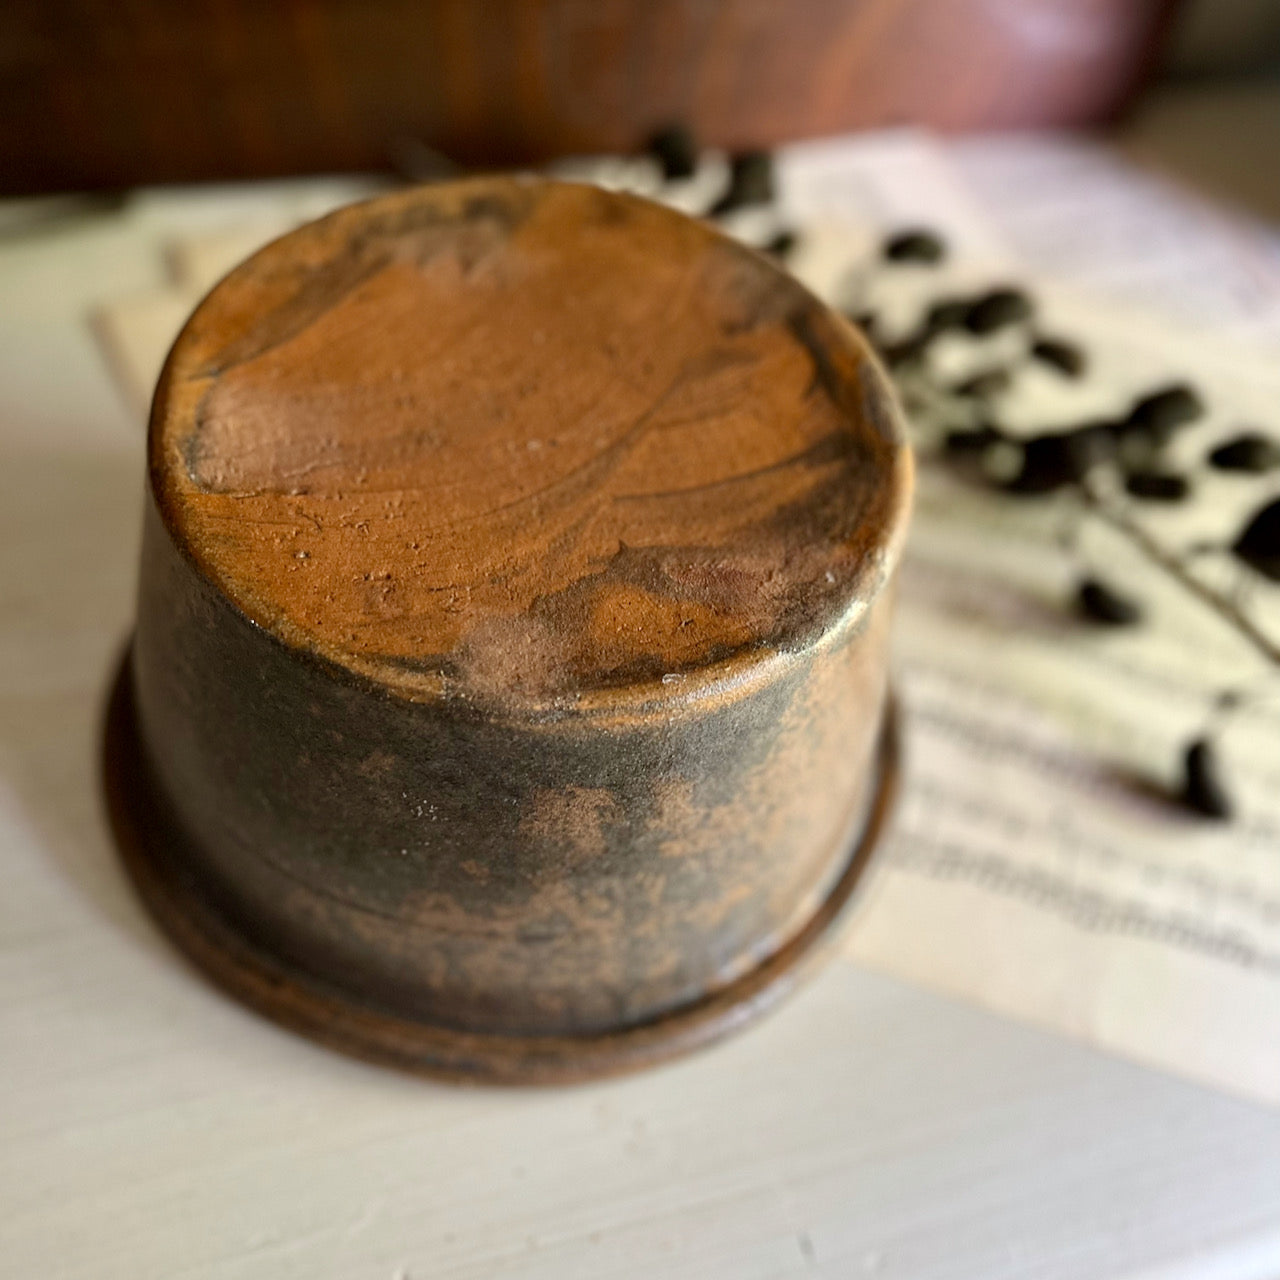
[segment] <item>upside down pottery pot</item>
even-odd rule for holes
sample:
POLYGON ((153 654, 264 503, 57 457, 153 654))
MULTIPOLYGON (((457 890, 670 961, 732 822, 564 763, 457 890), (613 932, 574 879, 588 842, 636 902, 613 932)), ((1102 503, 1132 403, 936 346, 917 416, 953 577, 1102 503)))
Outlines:
POLYGON ((283 237, 230 273, 198 307, 172 349, 154 397, 137 629, 113 695, 107 730, 107 791, 122 853, 148 905, 177 943, 222 986, 281 1022, 363 1056, 430 1073, 505 1081, 572 1079, 640 1066, 732 1030, 787 990, 848 899, 885 816, 895 746, 885 673, 890 584, 905 530, 912 470, 898 411, 883 374, 854 330, 776 266, 705 225, 635 197, 533 179, 485 178, 403 192, 343 210, 283 237))

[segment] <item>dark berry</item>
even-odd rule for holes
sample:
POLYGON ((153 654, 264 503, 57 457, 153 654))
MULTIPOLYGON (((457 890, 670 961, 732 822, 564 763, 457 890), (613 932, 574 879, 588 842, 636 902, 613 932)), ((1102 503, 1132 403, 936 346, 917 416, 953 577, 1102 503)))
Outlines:
POLYGON ((1219 470, 1252 473, 1262 473, 1280 467, 1280 444, 1271 437, 1258 432, 1245 432, 1216 447, 1208 456, 1208 464, 1219 470))
POLYGON ((956 298, 940 300, 932 304, 926 314, 923 327, 929 332, 935 334, 951 329, 963 327, 971 307, 971 302, 966 299, 956 298))
POLYGON ((983 299, 961 298, 944 298, 931 304, 915 331, 907 337, 883 349, 882 354, 889 365, 894 367, 916 360, 923 356, 934 339, 951 330, 965 328, 975 307, 982 305, 983 299))
POLYGON ((784 259, 793 251, 797 244, 799 238, 795 232, 784 229, 776 234, 762 247, 764 252, 772 256, 784 259))
POLYGON ((879 349, 886 364, 892 369, 919 359, 924 356, 933 337, 926 329, 894 343, 887 344, 879 349))
POLYGON ((686 127, 676 124, 658 131, 651 139, 648 150, 660 163, 664 177, 668 181, 686 179, 694 174, 697 164, 697 146, 692 134, 686 127))
POLYGON ((1209 740, 1201 737, 1189 744, 1183 755, 1183 776, 1179 797, 1183 804, 1203 816, 1218 819, 1228 819, 1231 815, 1230 799, 1219 778, 1216 755, 1209 740))
POLYGON ((1236 557, 1269 580, 1280 582, 1280 498, 1276 498, 1258 510, 1251 518, 1232 546, 1232 550, 1236 557))
POLYGON ((1132 406, 1125 425, 1129 430, 1145 436, 1157 445, 1166 443, 1177 429, 1198 419, 1204 412, 1203 404, 1194 390, 1186 384, 1176 384, 1141 398, 1132 406))
POLYGON ((953 394, 981 399, 999 394, 1007 390, 1011 383, 1011 373, 1007 368, 995 367, 970 376, 952 387, 953 394))
POLYGON ((775 189, 772 153, 765 151, 752 151, 735 155, 731 160, 730 186, 710 210, 713 216, 721 215, 738 209, 770 203, 774 199, 775 189))
POLYGON ((1113 444, 1106 424, 1092 424, 1064 432, 1048 433, 1025 440, 1021 471, 1011 479, 1006 487, 1013 493, 1028 495, 1047 493, 1077 482, 1095 465, 1105 461, 1111 456, 1113 444))
POLYGON ((876 327, 876 314, 871 311, 865 311, 855 312, 851 311, 845 313, 846 319, 856 327, 861 330, 870 338, 874 335, 876 327))
POLYGON ((892 368, 917 360, 923 356, 934 339, 949 330, 962 327, 971 304, 967 299, 943 299, 931 305, 915 331, 908 336, 882 348, 881 353, 887 364, 892 368))
POLYGON ((964 326, 975 335, 984 336, 1029 319, 1033 312, 1031 300, 1025 293, 1014 289, 1002 288, 991 291, 971 303, 964 318, 964 326))
POLYGON ((1021 470, 1009 482, 1008 487, 1011 491, 1022 494, 1048 493, 1077 481, 1083 473, 1077 462, 1071 440, 1066 435, 1050 434, 1024 440, 1021 470))
POLYGON ((1143 500, 1173 503, 1183 501, 1191 489, 1185 476, 1154 470, 1133 470, 1125 476, 1125 488, 1130 495, 1143 500))
POLYGON ((1072 378, 1080 377, 1086 369, 1087 361, 1084 351, 1078 345, 1059 339, 1040 337, 1032 345, 1029 352, 1033 358, 1052 367, 1065 376, 1072 378))
POLYGON ((1004 434, 990 424, 976 428, 968 429, 957 429, 947 432, 943 439, 943 451, 949 455, 958 458, 967 458, 979 456, 993 445, 1005 439, 1004 434))
POLYGON ((1077 594, 1077 606, 1083 616, 1096 623, 1117 627, 1134 625, 1142 620, 1142 608, 1138 603, 1120 594, 1096 579, 1088 578, 1080 584, 1077 594))
POLYGON ((882 250, 883 257, 890 262, 903 263, 936 264, 944 259, 946 251, 945 243, 939 235, 926 229, 911 229, 890 236, 884 243, 882 250))

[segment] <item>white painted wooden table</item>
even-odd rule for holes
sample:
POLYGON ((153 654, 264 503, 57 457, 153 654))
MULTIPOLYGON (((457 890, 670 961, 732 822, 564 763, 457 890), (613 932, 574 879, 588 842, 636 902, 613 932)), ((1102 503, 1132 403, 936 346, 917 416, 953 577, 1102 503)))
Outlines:
POLYGON ((628 1081, 555 1092, 466 1091, 423 1083, 339 1058, 279 1031, 210 991, 162 942, 123 881, 105 834, 96 784, 97 732, 106 680, 128 626, 141 497, 142 439, 107 378, 82 319, 91 303, 158 284, 154 248, 130 223, 105 220, 0 243, 0 1276, 339 1280, 485 1276, 842 1277, 1280 1277, 1280 1116, 1158 1076, 863 972, 843 958, 762 1027, 698 1058, 628 1081))

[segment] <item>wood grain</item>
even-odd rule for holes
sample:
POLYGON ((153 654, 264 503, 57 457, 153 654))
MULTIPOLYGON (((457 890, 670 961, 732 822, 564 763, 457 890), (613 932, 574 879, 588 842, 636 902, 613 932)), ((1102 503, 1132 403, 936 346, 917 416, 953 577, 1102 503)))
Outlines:
POLYGON ((15 192, 332 170, 385 169, 425 142, 466 164, 510 165, 567 153, 639 149, 657 128, 682 120, 711 146, 756 147, 823 133, 916 122, 951 129, 1084 125, 1108 118, 1129 97, 1151 56, 1172 0, 713 0, 375 0, 302 0, 285 6, 226 0, 213 7, 146 0, 108 9, 79 0, 15 0, 0 18, 0 191, 15 192))

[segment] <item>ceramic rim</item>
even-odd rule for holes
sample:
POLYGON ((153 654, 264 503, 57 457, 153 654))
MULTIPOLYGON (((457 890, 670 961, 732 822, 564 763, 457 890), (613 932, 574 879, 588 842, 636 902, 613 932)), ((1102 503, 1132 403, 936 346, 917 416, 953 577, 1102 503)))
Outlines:
POLYGON ((877 753, 871 768, 872 793, 860 831, 832 888, 802 928, 766 960, 727 986, 650 1021, 599 1034, 576 1036, 521 1036, 475 1033, 413 1020, 354 1002, 349 996, 287 966, 215 913, 182 873, 147 788, 134 709, 130 660, 127 651, 113 683, 105 722, 103 768, 109 820, 126 867, 146 907, 174 944, 217 986, 279 1024, 358 1058, 428 1076, 466 1082, 502 1084, 558 1084, 626 1073, 708 1045, 764 1014, 795 987, 837 928, 886 825, 899 780, 899 715, 893 698, 887 700, 877 753))

